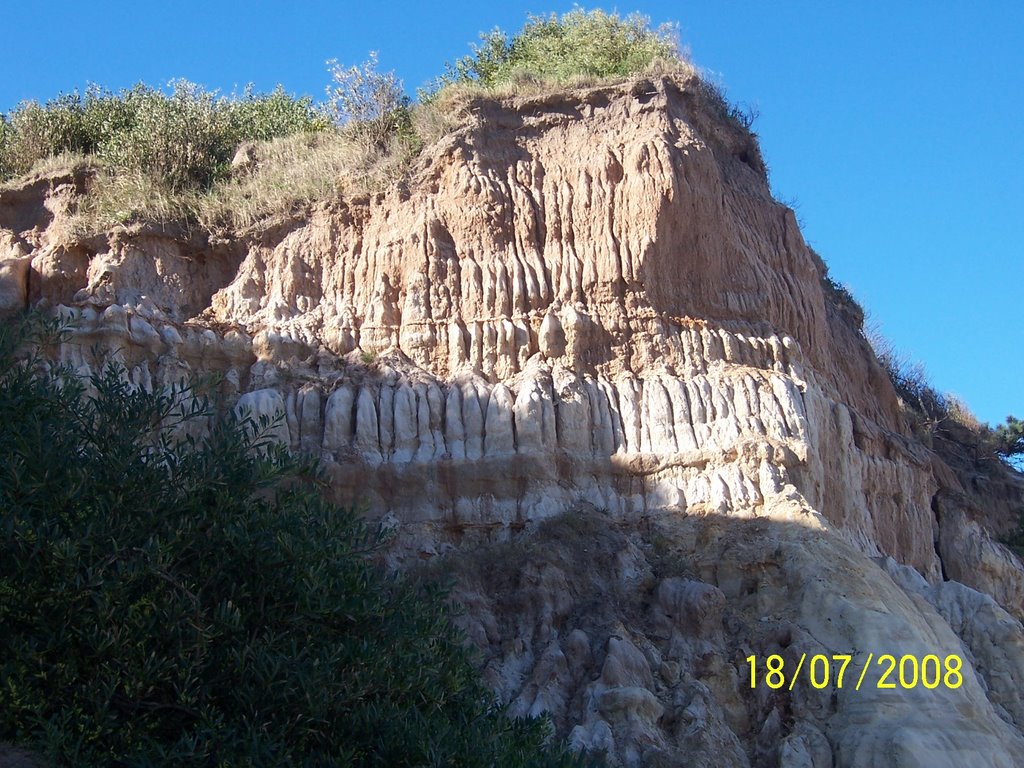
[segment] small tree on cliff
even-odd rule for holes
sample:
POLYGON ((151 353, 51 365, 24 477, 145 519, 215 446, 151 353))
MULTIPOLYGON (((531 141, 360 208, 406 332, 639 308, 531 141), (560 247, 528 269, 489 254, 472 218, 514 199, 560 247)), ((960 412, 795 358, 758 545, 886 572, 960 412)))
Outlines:
POLYGON ((1007 458, 1024 455, 1024 421, 1011 415, 1007 417, 1005 423, 997 426, 994 431, 997 452, 1007 458))
POLYGON ((39 356, 18 352, 22 339, 0 326, 0 741, 34 747, 55 764, 179 766, 380 765, 537 765, 570 763, 563 753, 545 752, 543 723, 507 720, 479 680, 438 590, 384 574, 366 557, 376 542, 354 513, 328 505, 310 484, 317 474, 239 423, 216 421, 204 440, 174 438, 178 428, 212 415, 206 406, 182 407, 195 392, 149 393, 127 384, 123 369, 111 366, 91 379, 92 395, 69 371, 50 368, 39 356))

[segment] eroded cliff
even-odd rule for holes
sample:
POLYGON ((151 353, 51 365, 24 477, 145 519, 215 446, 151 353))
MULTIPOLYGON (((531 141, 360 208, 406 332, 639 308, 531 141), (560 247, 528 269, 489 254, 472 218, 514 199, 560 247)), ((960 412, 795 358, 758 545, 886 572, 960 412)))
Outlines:
POLYGON ((407 181, 376 197, 339 197, 244 232, 211 235, 137 225, 83 240, 69 237, 63 223, 89 185, 89 171, 39 175, 0 193, 0 299, 7 309, 47 305, 69 318, 76 330, 58 354, 85 373, 113 354, 140 387, 163 386, 196 372, 219 372, 229 401, 257 416, 283 414, 275 435, 291 447, 323 457, 337 501, 357 501, 396 532, 392 561, 438 560, 458 573, 470 637, 484 650, 493 684, 519 713, 551 712, 562 733, 625 764, 788 765, 1020 765, 1023 752, 1024 568, 997 539, 1024 499, 1020 478, 998 469, 979 486, 977 470, 921 443, 851 311, 829 289, 823 263, 804 243, 792 211, 773 200, 754 137, 724 117, 693 77, 665 76, 528 98, 468 100, 458 128, 424 151, 407 181), (816 689, 801 682, 791 691, 751 690, 745 658, 777 652, 795 660, 801 654, 963 654, 966 682, 959 690, 816 689), (571 546, 550 532, 574 519, 585 521, 571 546), (474 558, 490 558, 502 568, 473 567, 474 558))

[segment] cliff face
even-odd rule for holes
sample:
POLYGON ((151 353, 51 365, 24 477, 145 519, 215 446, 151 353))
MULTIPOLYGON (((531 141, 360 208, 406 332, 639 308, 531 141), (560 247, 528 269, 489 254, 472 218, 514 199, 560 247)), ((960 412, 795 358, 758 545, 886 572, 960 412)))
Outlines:
POLYGON ((722 118, 692 81, 665 77, 530 99, 470 102, 461 128, 425 150, 409 182, 378 197, 330 200, 297 216, 221 239, 134 228, 83 241, 69 241, 61 224, 89 181, 81 174, 40 176, 0 193, 0 303, 11 309, 48 302, 74 321, 78 329, 60 354, 84 372, 98 364, 91 345, 115 351, 140 386, 159 386, 194 371, 222 371, 227 394, 256 415, 285 414, 276 435, 292 447, 324 456, 338 501, 357 500, 397 529, 394 562, 455 551, 444 562, 459 572, 468 631, 484 651, 493 684, 519 713, 551 712, 562 732, 621 761, 721 765, 1019 765, 1023 752, 1024 572, 1018 559, 993 539, 1024 499, 1019 479, 999 471, 980 488, 975 469, 931 450, 913 436, 893 389, 848 310, 828 291, 823 264, 804 244, 792 212, 772 199, 754 138, 722 118), (815 689, 803 680, 790 693, 750 687, 746 656, 781 652, 795 660, 802 653, 960 654, 967 660, 960 690, 815 689), (476 556, 504 563, 514 574, 474 564, 476 556), (566 535, 565 519, 586 521, 566 535))

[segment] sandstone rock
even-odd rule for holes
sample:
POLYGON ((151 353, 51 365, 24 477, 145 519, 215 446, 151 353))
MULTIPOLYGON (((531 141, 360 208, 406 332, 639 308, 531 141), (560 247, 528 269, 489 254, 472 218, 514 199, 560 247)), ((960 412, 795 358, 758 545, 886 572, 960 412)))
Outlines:
POLYGON ((353 422, 355 395, 351 387, 343 385, 330 394, 327 400, 324 417, 324 431, 322 441, 323 448, 328 451, 338 451, 349 445, 354 433, 353 422))
POLYGON ((507 456, 515 452, 515 441, 513 431, 513 414, 514 402, 510 391, 503 384, 497 384, 490 393, 484 427, 485 439, 484 449, 487 455, 492 457, 507 456))
POLYGON ((565 333, 558 315, 550 310, 545 316, 539 331, 539 344, 541 353, 547 358, 556 358, 565 354, 566 348, 565 333))
POLYGON ((376 404, 370 389, 366 387, 361 387, 356 402, 356 410, 355 447, 369 464, 374 465, 381 463, 382 459, 380 438, 378 432, 379 427, 376 404))
POLYGON ((25 257, 21 258, 10 258, 0 260, 0 315, 14 314, 22 311, 26 308, 28 301, 29 273, 31 258, 25 257))
POLYGON ((286 446, 291 445, 291 433, 286 418, 284 401, 279 392, 271 389, 264 389, 247 393, 240 398, 236 406, 235 411, 239 418, 252 420, 252 426, 260 435, 277 441, 286 446))
POLYGON ((782 742, 779 749, 779 762, 780 768, 831 768, 834 764, 830 745, 826 737, 815 726, 800 721, 794 729, 782 742))
POLYGON ((418 432, 417 421, 418 411, 415 392, 406 384, 402 384, 395 393, 393 402, 394 410, 394 452, 391 460, 396 463, 406 463, 411 461, 418 447, 418 432))
POLYGON ((251 173, 256 170, 258 158, 255 145, 251 142, 243 142, 236 151, 231 161, 231 168, 233 172, 243 172, 251 173))
POLYGON ((690 634, 700 637, 707 637, 721 631, 721 622, 726 598, 719 589, 704 583, 675 578, 662 580, 655 592, 655 597, 660 614, 671 627, 686 634, 690 634))

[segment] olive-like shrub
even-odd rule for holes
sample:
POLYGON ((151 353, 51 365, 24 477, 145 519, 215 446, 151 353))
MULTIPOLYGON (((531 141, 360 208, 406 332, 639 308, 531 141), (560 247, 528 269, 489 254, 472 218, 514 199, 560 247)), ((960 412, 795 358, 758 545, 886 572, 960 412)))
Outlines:
POLYGON ((4 323, 0 332, 0 741, 31 748, 55 765, 189 766, 374 765, 516 766, 570 764, 565 752, 545 751, 546 723, 509 720, 480 681, 462 636, 452 627, 442 589, 384 573, 370 557, 380 543, 353 512, 324 503, 315 466, 301 463, 263 436, 268 425, 217 416, 193 387, 152 393, 129 384, 123 368, 112 364, 86 382, 46 361, 25 339, 4 323))

